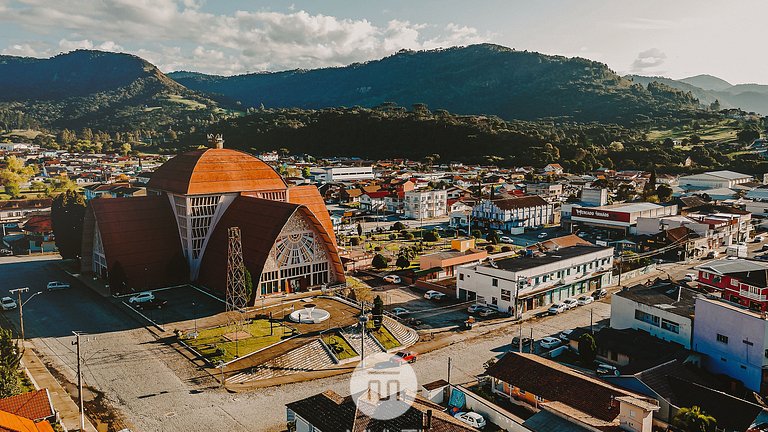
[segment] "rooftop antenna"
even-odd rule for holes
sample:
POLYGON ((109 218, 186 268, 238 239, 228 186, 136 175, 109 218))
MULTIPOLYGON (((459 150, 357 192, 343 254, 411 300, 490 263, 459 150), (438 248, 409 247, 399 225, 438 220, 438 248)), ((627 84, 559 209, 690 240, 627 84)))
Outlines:
POLYGON ((223 149, 224 143, 223 135, 221 134, 208 134, 207 137, 209 144, 210 145, 217 149, 223 149))
POLYGON ((229 227, 228 232, 227 284, 226 291, 226 313, 229 327, 234 331, 235 347, 236 351, 235 356, 239 358, 239 349, 238 338, 243 325, 243 315, 249 299, 249 294, 246 289, 245 272, 246 270, 243 261, 240 227, 229 227))

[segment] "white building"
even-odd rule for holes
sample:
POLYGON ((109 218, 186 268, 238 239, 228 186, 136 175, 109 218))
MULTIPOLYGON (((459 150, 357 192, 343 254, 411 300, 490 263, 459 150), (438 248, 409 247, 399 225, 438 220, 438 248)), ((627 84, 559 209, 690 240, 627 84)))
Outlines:
POLYGON ((537 183, 535 184, 528 184, 526 187, 526 193, 530 195, 537 195, 542 197, 550 201, 556 201, 560 200, 563 194, 563 185, 559 183, 537 183))
POLYGON ((624 234, 635 234, 638 218, 643 217, 659 217, 672 215, 676 215, 678 211, 677 205, 662 206, 657 204, 644 202, 634 203, 617 204, 599 207, 582 207, 576 204, 570 208, 570 217, 573 224, 612 229, 619 231, 624 234))
POLYGON ((731 171, 724 170, 722 171, 713 171, 681 177, 679 179, 679 186, 684 189, 708 189, 731 188, 739 184, 754 181, 752 176, 731 171))
POLYGON ((693 341, 693 349, 705 355, 703 362, 704 368, 715 374, 723 374, 740 381, 749 389, 762 394, 768 389, 763 383, 768 384, 768 356, 766 350, 768 343, 768 321, 763 313, 753 311, 726 301, 710 298, 698 298, 695 305, 696 313, 693 341))
POLYGON ((449 226, 453 228, 457 228, 466 227, 469 225, 472 208, 471 206, 461 201, 457 201, 450 206, 449 220, 449 226))
POLYGON ((472 212, 472 221, 484 229, 500 230, 514 234, 522 234, 526 227, 554 224, 559 222, 559 213, 555 211, 555 206, 537 195, 514 198, 492 200, 484 199, 474 206, 472 212))
POLYGON ((611 300, 611 308, 610 327, 617 329, 631 328, 637 330, 642 330, 659 339, 677 343, 690 350, 693 333, 693 320, 696 292, 669 281, 658 281, 653 286, 639 285, 626 288, 614 294, 611 300))
POLYGON ((580 245, 563 248, 558 250, 522 258, 518 257, 459 268, 457 280, 457 298, 464 301, 474 301, 492 306, 502 312, 515 312, 516 298, 522 312, 561 301, 611 284, 611 272, 613 265, 613 247, 607 248, 580 245))
POLYGON ((373 166, 350 166, 346 167, 338 166, 332 167, 322 167, 314 168, 310 171, 318 181, 327 183, 336 182, 342 182, 374 179, 373 166))
POLYGON ((447 215, 447 199, 445 190, 414 190, 405 192, 404 203, 404 217, 412 219, 427 219, 441 217, 447 215))

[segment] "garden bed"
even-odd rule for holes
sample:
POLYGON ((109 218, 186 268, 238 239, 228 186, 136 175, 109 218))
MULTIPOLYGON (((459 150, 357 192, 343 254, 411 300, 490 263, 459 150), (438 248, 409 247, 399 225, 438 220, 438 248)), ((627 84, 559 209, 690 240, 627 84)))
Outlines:
POLYGON ((400 347, 401 343, 396 339, 386 327, 382 326, 377 329, 374 328, 372 322, 370 322, 368 328, 368 333, 376 339, 381 345, 385 350, 388 350, 400 347))
POLYGON ((244 356, 281 341, 285 337, 290 337, 293 333, 292 329, 277 323, 271 323, 266 319, 258 319, 244 325, 234 341, 232 337, 235 329, 229 326, 223 326, 203 329, 198 332, 197 337, 189 337, 181 340, 204 357, 212 364, 216 364, 221 361, 227 362, 244 356))
POLYGON ((334 332, 323 335, 322 338, 323 342, 331 349, 336 357, 339 361, 344 360, 358 356, 358 354, 338 332, 334 332))

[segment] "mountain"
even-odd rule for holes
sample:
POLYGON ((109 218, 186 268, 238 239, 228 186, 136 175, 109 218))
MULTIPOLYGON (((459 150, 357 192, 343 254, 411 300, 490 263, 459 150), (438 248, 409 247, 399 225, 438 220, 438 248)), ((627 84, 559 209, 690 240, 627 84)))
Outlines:
POLYGON ((730 83, 720 78, 711 75, 703 74, 681 79, 679 81, 698 87, 705 90, 721 91, 733 86, 730 83))
MULTIPOLYGON (((79 50, 45 59, 5 56, 0 57, 0 118, 9 118, 8 113, 18 112, 24 116, 26 122, 36 122, 43 127, 58 128, 78 128, 87 127, 109 131, 165 128, 178 122, 178 118, 202 119, 222 111, 215 101, 188 89, 168 77, 147 61, 133 55, 89 50, 79 50)), ((10 128, 17 125, 0 123, 0 127, 10 128)))
POLYGON ((432 110, 442 109, 461 114, 490 114, 506 119, 537 119, 555 117, 579 121, 600 121, 631 123, 639 118, 673 115, 680 110, 696 109, 699 105, 692 95, 661 85, 650 88, 637 85, 613 72, 604 64, 580 58, 569 58, 516 50, 496 45, 482 44, 469 46, 418 52, 404 50, 383 59, 341 67, 320 69, 248 74, 228 77, 185 72, 169 73, 170 77, 186 87, 200 92, 219 95, 240 102, 246 107, 291 108, 316 109, 347 106, 373 107, 389 102, 408 107, 417 104, 426 104, 432 110))
POLYGON ((691 93, 703 105, 707 106, 719 98, 714 92, 703 89, 692 84, 687 83, 680 80, 676 80, 660 76, 654 76, 626 75, 625 78, 629 79, 636 83, 640 84, 646 87, 651 82, 657 82, 682 91, 691 93))

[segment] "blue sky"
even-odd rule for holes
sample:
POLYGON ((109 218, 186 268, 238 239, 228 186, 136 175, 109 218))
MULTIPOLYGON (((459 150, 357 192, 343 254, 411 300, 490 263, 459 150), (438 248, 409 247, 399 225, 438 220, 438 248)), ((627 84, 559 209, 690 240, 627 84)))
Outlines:
POLYGON ((157 65, 164 71, 193 70, 224 75, 256 71, 336 66, 383 57, 401 49, 424 49, 489 42, 526 50, 570 56, 581 56, 606 63, 617 72, 667 76, 679 78, 706 72, 735 83, 754 82, 768 83, 764 72, 767 61, 761 55, 764 19, 768 14, 768 2, 757 0, 729 2, 706 0, 651 0, 629 2, 617 0, 500 0, 478 1, 429 0, 355 1, 141 0, 0 0, 0 52, 4 54, 45 57, 79 48, 89 48, 136 53, 157 65))

